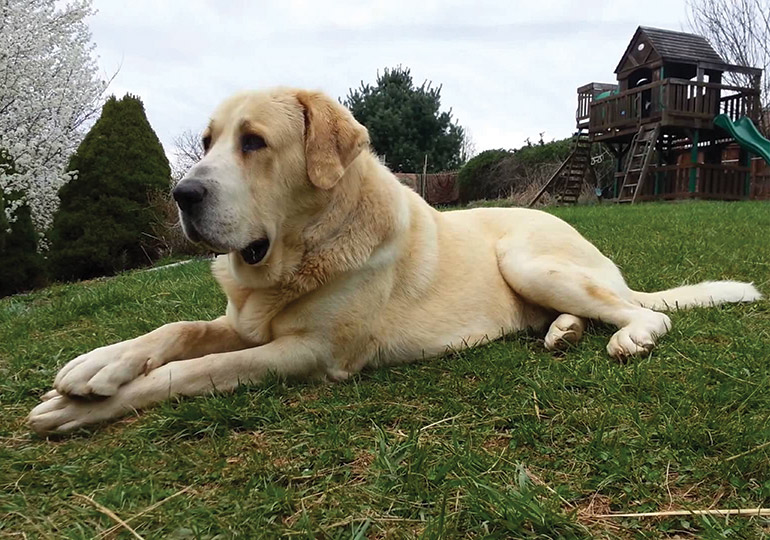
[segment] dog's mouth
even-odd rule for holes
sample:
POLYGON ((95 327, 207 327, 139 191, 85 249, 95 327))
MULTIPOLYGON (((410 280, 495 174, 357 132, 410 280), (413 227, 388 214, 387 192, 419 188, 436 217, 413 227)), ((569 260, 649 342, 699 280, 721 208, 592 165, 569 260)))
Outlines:
POLYGON ((184 230, 185 234, 192 243, 198 243, 203 241, 202 237, 195 227, 189 225, 184 230))
POLYGON ((250 265, 255 265, 259 263, 264 259, 268 252, 270 247, 270 243, 269 238, 265 237, 251 243, 246 247, 240 250, 239 253, 245 262, 250 265))
MULTIPOLYGON (((268 235, 249 244, 244 248, 237 251, 247 265, 256 265, 263 261, 270 249, 270 241, 268 235)), ((183 229, 185 234, 191 242, 202 244, 215 253, 221 254, 234 249, 211 241, 198 230, 198 228, 189 221, 183 218, 183 229)))
POLYGON ((192 221, 187 215, 180 212, 180 221, 184 234, 191 242, 196 243, 200 243, 205 242, 203 235, 199 232, 197 228, 192 221))

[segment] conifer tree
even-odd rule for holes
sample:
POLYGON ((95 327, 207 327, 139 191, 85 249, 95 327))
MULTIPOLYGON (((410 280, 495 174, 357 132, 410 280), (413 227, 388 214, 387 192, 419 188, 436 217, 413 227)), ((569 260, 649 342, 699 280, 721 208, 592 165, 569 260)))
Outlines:
POLYGON ((451 110, 441 111, 441 86, 435 87, 428 80, 418 87, 414 84, 410 69, 399 66, 378 74, 375 86, 361 82, 359 89, 351 89, 343 103, 352 113, 357 120, 367 128, 374 151, 383 158, 390 169, 397 172, 421 172, 427 155, 427 172, 454 170, 462 165, 467 158, 463 151, 463 145, 466 140, 463 128, 453 119, 451 110))
POLYGON ((111 96, 104 104, 101 116, 91 129, 70 160, 69 170, 77 172, 75 177, 60 189, 59 195, 61 202, 50 234, 51 244, 49 259, 52 276, 64 280, 81 279, 110 274, 150 263, 157 255, 152 248, 149 236, 155 217, 148 203, 148 196, 152 191, 169 189, 170 168, 161 143, 148 122, 142 102, 138 97, 128 94, 119 100, 111 96))

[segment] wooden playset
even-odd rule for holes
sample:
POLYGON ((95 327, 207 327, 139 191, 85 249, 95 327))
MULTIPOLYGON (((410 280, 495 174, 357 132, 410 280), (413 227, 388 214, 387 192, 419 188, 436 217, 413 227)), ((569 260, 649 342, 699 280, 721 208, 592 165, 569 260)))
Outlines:
POLYGON ((615 70, 617 84, 590 83, 578 88, 577 128, 572 153, 531 202, 536 203, 545 192, 551 192, 560 203, 575 203, 583 186, 592 171, 590 160, 592 143, 603 143, 616 158, 617 168, 613 179, 596 192, 622 203, 656 199, 703 198, 730 200, 750 198, 757 195, 768 179, 760 173, 765 165, 758 160, 752 165, 752 155, 770 163, 770 143, 757 129, 763 114, 760 102, 761 69, 725 63, 704 37, 691 34, 639 26, 615 70))

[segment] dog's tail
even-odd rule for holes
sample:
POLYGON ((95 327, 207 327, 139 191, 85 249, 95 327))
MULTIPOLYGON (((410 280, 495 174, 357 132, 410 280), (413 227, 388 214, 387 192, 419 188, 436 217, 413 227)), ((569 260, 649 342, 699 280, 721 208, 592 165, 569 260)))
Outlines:
POLYGON ((724 303, 751 302, 761 299, 763 295, 750 283, 727 281, 709 281, 691 285, 687 285, 662 291, 650 293, 632 291, 632 299, 644 307, 656 310, 672 310, 703 306, 712 306, 724 303))

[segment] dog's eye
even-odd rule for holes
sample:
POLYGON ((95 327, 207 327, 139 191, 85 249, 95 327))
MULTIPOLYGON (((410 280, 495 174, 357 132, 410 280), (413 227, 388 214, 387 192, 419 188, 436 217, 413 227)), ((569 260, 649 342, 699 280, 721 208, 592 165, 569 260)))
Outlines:
POLYGON ((209 150, 211 143, 211 137, 212 136, 208 135, 202 138, 202 145, 205 153, 209 150))
POLYGON ((241 150, 245 153, 255 151, 267 146, 264 140, 261 136, 254 134, 244 134, 241 138, 241 150))

